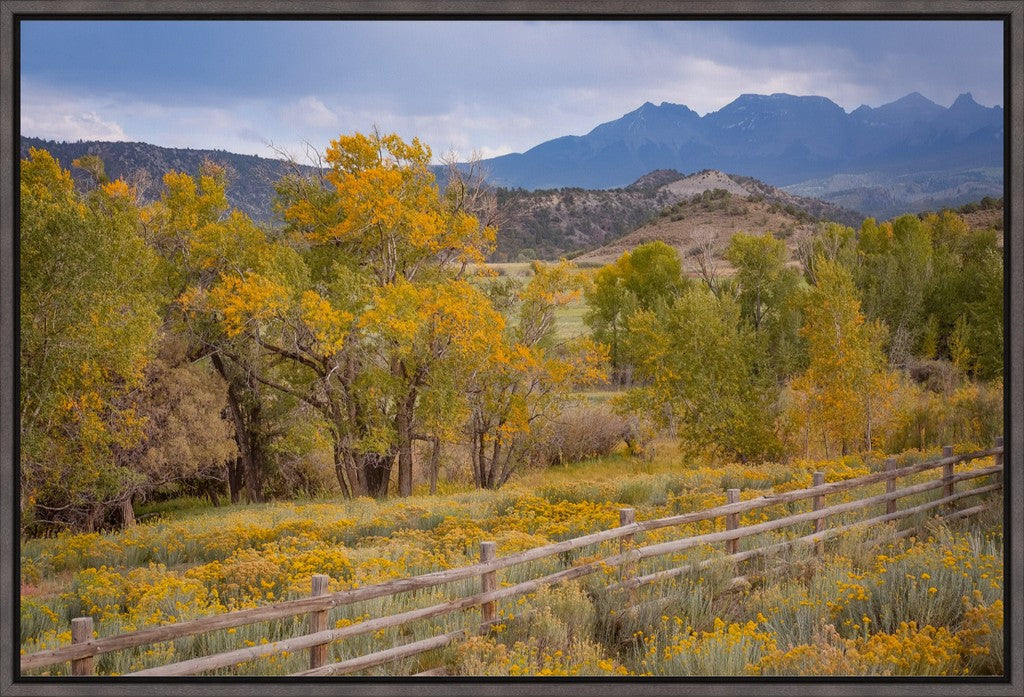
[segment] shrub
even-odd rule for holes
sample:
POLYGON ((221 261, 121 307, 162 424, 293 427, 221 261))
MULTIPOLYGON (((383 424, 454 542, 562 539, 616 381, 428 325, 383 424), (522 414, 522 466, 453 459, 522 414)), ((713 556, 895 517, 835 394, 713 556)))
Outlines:
POLYGON ((620 442, 626 441, 631 432, 627 419, 614 413, 610 408, 602 406, 580 407, 563 412, 558 419, 550 422, 541 429, 533 447, 533 462, 544 466, 564 465, 610 454, 620 442))
POLYGON ((965 444, 983 447, 989 447, 996 436, 1003 434, 1003 392, 1001 379, 990 383, 967 383, 948 394, 942 394, 923 389, 912 392, 903 404, 899 405, 896 422, 887 439, 886 451, 896 452, 914 448, 922 449, 947 444, 965 444))

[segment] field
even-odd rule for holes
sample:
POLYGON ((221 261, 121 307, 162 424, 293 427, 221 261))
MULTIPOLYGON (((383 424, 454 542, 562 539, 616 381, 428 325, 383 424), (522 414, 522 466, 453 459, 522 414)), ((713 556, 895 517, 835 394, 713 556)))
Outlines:
MULTIPOLYGON (((586 313, 586 307, 583 297, 581 296, 566 305, 555 308, 557 324, 556 336, 561 340, 583 335, 587 332, 584 317, 586 313)), ((486 265, 487 269, 494 273, 496 278, 511 278, 524 281, 533 275, 531 270, 532 262, 509 262, 507 263, 490 263, 486 265)), ((592 269, 580 268, 577 273, 586 274, 591 273, 592 269)))
MULTIPOLYGON (((391 501, 325 499, 214 508, 187 501, 175 502, 139 526, 117 533, 67 534, 22 543, 22 651, 30 652, 70 642, 69 619, 91 613, 100 636, 308 595, 312 574, 327 573, 331 592, 475 562, 481 540, 495 540, 500 556, 617 525, 619 507, 634 507, 639 521, 723 504, 725 488, 741 488, 743 499, 809 485, 812 471, 822 469, 831 482, 879 470, 880 459, 851 456, 836 461, 754 465, 683 460, 670 442, 659 442, 659 455, 649 462, 618 453, 598 460, 528 472, 500 491, 478 491, 451 485, 442 494, 391 501)), ((525 599, 498 604, 501 622, 491 634, 387 666, 388 674, 408 674, 441 666, 450 674, 529 675, 839 675, 916 675, 995 674, 1002 672, 1002 540, 998 504, 990 515, 949 528, 919 518, 920 537, 871 547, 878 530, 841 539, 821 556, 799 553, 733 568, 723 565, 651 587, 635 599, 636 610, 624 611, 622 599, 604 592, 605 577, 547 588, 525 599), (748 580, 742 586, 731 583, 737 570, 748 580)), ((210 633, 201 642, 183 639, 132 652, 106 654, 96 661, 99 674, 119 674, 304 632, 305 617, 210 633)), ((472 624, 472 612, 379 632, 333 645, 329 660, 339 660, 472 624)), ((416 598, 368 601, 330 611, 329 628, 441 600, 454 589, 422 591, 416 598)), ((305 651, 220 671, 224 674, 282 674, 309 667, 305 651)), ((713 530, 711 520, 670 533, 676 536, 713 530)), ((937 454, 912 452, 898 456, 900 466, 937 454)), ((669 532, 646 532, 638 544, 661 542, 669 532)), ((742 524, 758 523, 770 514, 763 509, 744 517, 742 524)), ((498 581, 513 584, 522 572, 509 570, 498 581)), ((561 563, 572 563, 600 550, 587 550, 561 563)), ((700 549, 696 558, 712 558, 721 551, 700 549)), ((797 504, 785 504, 777 514, 799 510, 797 504)), ((761 541, 787 538, 779 531, 761 541)))

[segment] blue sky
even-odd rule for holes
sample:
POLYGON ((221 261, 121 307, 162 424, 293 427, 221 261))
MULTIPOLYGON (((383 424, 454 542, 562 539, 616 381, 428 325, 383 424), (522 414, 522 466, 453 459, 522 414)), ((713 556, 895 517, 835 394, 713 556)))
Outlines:
POLYGON ((1003 66, 1002 24, 992 21, 575 21, 571 22, 455 21, 35 21, 21 23, 21 133, 53 139, 137 140, 173 147, 217 148, 273 157, 273 145, 301 158, 305 142, 322 151, 337 134, 374 128, 424 139, 438 156, 452 150, 462 159, 475 150, 485 157, 524 150, 556 136, 584 133, 649 101, 682 103, 702 114, 719 109, 743 93, 780 93, 825 95, 849 111, 861 105, 878 106, 915 91, 946 107, 963 91, 985 106, 1002 104, 1003 66))

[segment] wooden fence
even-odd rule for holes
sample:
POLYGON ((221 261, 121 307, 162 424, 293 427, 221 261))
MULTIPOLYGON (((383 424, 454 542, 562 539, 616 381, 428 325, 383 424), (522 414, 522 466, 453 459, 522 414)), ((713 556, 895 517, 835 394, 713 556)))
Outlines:
MULTIPOLYGON (((525 595, 546 586, 610 569, 619 569, 618 581, 608 586, 609 591, 623 590, 632 599, 637 588, 722 563, 738 563, 800 545, 813 545, 820 551, 822 543, 853 529, 891 522, 932 511, 949 521, 983 512, 990 504, 984 503, 957 510, 955 502, 995 492, 1003 487, 1003 438, 998 438, 992 449, 958 455, 948 445, 940 458, 898 468, 894 459, 886 460, 884 471, 826 484, 823 472, 814 473, 812 487, 740 501, 739 489, 727 490, 727 503, 710 509, 637 522, 632 508, 621 509, 618 527, 497 558, 494 542, 481 542, 480 563, 328 594, 326 575, 314 575, 310 597, 94 639, 92 617, 72 619, 72 645, 22 655, 20 666, 22 672, 70 661, 72 675, 93 675, 95 656, 272 620, 308 616, 308 634, 137 671, 129 676, 182 676, 195 675, 274 655, 307 649, 310 669, 292 675, 303 676, 338 675, 355 672, 445 646, 495 624, 497 601, 525 595), (476 607, 481 609, 480 624, 338 662, 328 663, 328 648, 334 642, 476 607), (479 577, 479 592, 425 607, 329 629, 327 617, 329 609, 479 577), (618 553, 580 563, 540 577, 499 588, 497 571, 612 540, 619 540, 618 553), (726 529, 645 546, 636 546, 637 533, 724 518, 726 529), (724 544, 724 555, 638 575, 641 561, 716 544, 724 544), (740 515, 767 507, 811 499, 812 510, 744 526, 740 515), (806 523, 812 525, 812 534, 739 551, 739 541, 759 534, 806 523), (884 493, 826 506, 825 497, 885 482, 884 493), (885 513, 829 527, 827 519, 884 504, 885 513), (941 497, 899 510, 898 499, 941 489, 941 497), (941 468, 940 477, 897 489, 898 479, 941 468), (955 473, 954 465, 994 456, 994 465, 955 473), (957 491, 956 484, 989 476, 989 483, 957 491)), ((886 539, 905 537, 916 532, 911 526, 886 539)), ((439 674, 430 670, 419 675, 439 674)))

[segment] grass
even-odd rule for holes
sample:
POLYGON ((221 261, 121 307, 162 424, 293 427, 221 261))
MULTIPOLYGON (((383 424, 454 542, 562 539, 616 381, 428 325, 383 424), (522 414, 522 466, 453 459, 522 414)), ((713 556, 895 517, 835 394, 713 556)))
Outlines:
MULTIPOLYGON (((160 517, 123 532, 24 540, 22 547, 22 650, 30 652, 68 643, 70 618, 90 613, 101 636, 307 595, 313 573, 328 573, 332 591, 475 562, 481 539, 496 540, 500 556, 618 525, 618 509, 633 506, 639 521, 723 504, 725 487, 742 488, 741 499, 808 485, 811 471, 823 469, 831 482, 876 470, 881 463, 852 457, 824 462, 748 465, 682 459, 674 443, 661 442, 658 456, 648 462, 617 452, 601 459, 524 473, 501 491, 478 491, 451 485, 442 495, 393 500, 319 500, 201 508, 194 499, 153 509, 160 517)), ((442 664, 455 674, 539 675, 830 674, 837 672, 916 674, 992 674, 1000 671, 1002 572, 1000 523, 996 515, 948 529, 922 518, 919 538, 871 551, 864 542, 880 532, 854 533, 829 546, 823 558, 804 552, 747 562, 740 570, 718 565, 638 590, 632 600, 606 589, 618 576, 603 573, 498 604, 502 628, 425 656, 371 670, 365 674, 407 674, 442 664), (745 590, 729 586, 737 572, 750 580, 745 590)), ((305 617, 213 633, 104 657, 96 664, 102 673, 120 673, 303 633, 305 617)), ((331 660, 339 660, 475 624, 480 614, 472 610, 333 644, 331 660)), ((331 610, 329 626, 335 627, 438 602, 477 590, 476 579, 331 610)), ((501 571, 498 582, 508 584, 550 573, 573 563, 617 553, 617 541, 501 571)), ((301 670, 309 659, 301 652, 219 670, 218 675, 271 675, 301 670)), ((721 549, 701 548, 640 563, 635 572, 644 574, 721 556, 721 549)), ((722 519, 644 533, 637 544, 650 544, 724 528, 722 519)), ((744 514, 743 525, 808 509, 806 501, 744 514)), ((741 550, 810 532, 802 529, 777 531, 741 541, 741 550)), ((901 464, 924 456, 910 452, 900 458, 901 464)))
MULTIPOLYGON (((556 336, 562 340, 584 335, 587 330, 583 320, 587 309, 583 298, 579 297, 568 304, 557 308, 555 312, 556 322, 556 336)), ((491 279, 512 278, 524 282, 532 276, 532 262, 510 262, 508 263, 489 263, 483 266, 495 275, 488 277, 475 277, 478 283, 487 283, 491 279)), ((588 274, 590 270, 585 270, 580 273, 588 274)))
POLYGON ((556 332, 559 339, 565 339, 574 338, 586 334, 588 330, 584 322, 587 307, 581 297, 562 307, 557 308, 555 315, 557 326, 556 332))

